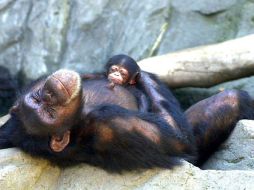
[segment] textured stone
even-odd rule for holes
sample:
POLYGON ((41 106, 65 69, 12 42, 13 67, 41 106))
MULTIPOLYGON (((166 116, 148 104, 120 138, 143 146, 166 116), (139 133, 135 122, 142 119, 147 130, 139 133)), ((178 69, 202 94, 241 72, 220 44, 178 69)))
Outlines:
POLYGON ((23 190, 32 189, 55 189, 58 178, 60 174, 59 168, 52 166, 45 160, 32 158, 29 156, 14 148, 9 149, 5 149, 0 151, 0 183, 1 189, 15 190, 16 189, 23 190))
POLYGON ((2 126, 10 117, 9 113, 8 115, 6 115, 2 117, 0 117, 0 126, 2 126))
POLYGON ((4 0, 0 2, 0 23, 1 27, 0 34, 0 65, 6 67, 10 70, 12 74, 15 74, 22 69, 22 59, 23 59, 22 42, 24 39, 24 34, 23 32, 30 7, 30 1, 24 0, 14 1, 16 0, 4 0))
POLYGON ((241 12, 239 24, 239 29, 237 33, 237 37, 239 37, 243 36, 247 34, 253 34, 254 32, 254 1, 249 1, 251 2, 246 2, 246 4, 244 4, 241 12))
POLYGON ((181 103, 182 107, 185 109, 189 107, 199 101, 203 99, 207 98, 224 90, 229 89, 235 89, 247 91, 250 95, 250 96, 254 97, 254 77, 247 77, 245 78, 244 78, 232 81, 222 83, 209 88, 197 88, 191 87, 181 88, 173 90, 174 94, 181 103))
POLYGON ((14 1, 6 0, 0 3, 0 20, 1 28, 0 35, 0 64, 8 67, 15 75, 19 70, 28 78, 36 78, 46 73, 54 71, 61 67, 65 67, 77 70, 83 72, 99 70, 110 56, 117 53, 124 53, 129 54, 138 59, 142 57, 148 56, 150 50, 160 33, 161 28, 165 22, 169 7, 169 1, 160 0, 156 1, 149 0, 143 3, 138 1, 92 0, 82 1, 84 0, 50 0, 40 1, 26 0, 14 1))
POLYGON ((65 57, 63 64, 64 67, 73 68, 80 71, 95 71, 102 67, 102 66, 110 56, 120 53, 124 53, 129 54, 136 59, 148 56, 149 52, 149 48, 151 48, 157 37, 160 33, 160 29, 163 25, 167 16, 169 1, 160 0, 156 1, 149 0, 144 3, 137 1, 116 1, 104 0, 88 1, 76 0, 72 7, 72 12, 69 25, 70 29, 68 30, 65 57))
POLYGON ((12 74, 17 74, 21 72, 25 78, 37 78, 37 77, 63 67, 74 69, 81 72, 91 72, 100 70, 103 66, 108 58, 114 54, 121 53, 126 53, 138 60, 154 55, 162 54, 186 48, 207 44, 215 43, 253 33, 254 29, 254 2, 249 0, 226 0, 222 1, 216 0, 212 1, 208 0, 192 0, 188 1, 180 0, 161 0, 157 1, 149 0, 145 1, 117 0, 46 0, 42 1, 26 0, 2 0, 0 3, 0 22, 1 26, 0 37, 0 66, 4 66, 10 69, 12 74))
POLYGON ((230 8, 238 2, 237 0, 222 0, 224 1, 219 0, 215 0, 211 1, 203 0, 190 1, 180 0, 173 0, 172 3, 173 6, 178 9, 186 12, 187 11, 199 11, 203 13, 204 14, 212 14, 226 10, 230 8))
POLYGON ((186 162, 184 162, 183 166, 175 168, 174 170, 159 170, 159 169, 136 172, 126 173, 122 175, 114 174, 109 174, 104 171, 91 167, 86 166, 71 168, 63 171, 59 180, 59 185, 57 189, 91 189, 127 190, 149 190, 154 189, 158 190, 167 189, 191 190, 193 189, 197 190, 206 189, 230 189, 234 190, 243 189, 250 189, 254 188, 252 181, 254 176, 254 172, 246 171, 219 171, 201 170, 186 162))
POLYGON ((254 171, 229 171, 201 170, 186 162, 184 162, 183 166, 175 168, 174 170, 164 170, 158 169, 135 172, 129 172, 121 175, 117 174, 110 174, 102 170, 85 164, 69 168, 62 170, 61 175, 59 169, 50 165, 44 160, 32 158, 15 149, 0 150, 0 182, 1 188, 6 189, 60 189, 58 190, 70 189, 74 190, 79 189, 104 189, 115 190, 134 189, 138 190, 163 189, 183 189, 187 190, 196 189, 229 189, 253 189, 254 187, 252 182, 254 175, 254 171))
POLYGON ((205 169, 228 170, 253 170, 254 168, 254 121, 248 120, 241 120, 237 125, 231 136, 221 147, 219 151, 215 153, 203 167, 205 169))
MULTIPOLYGON (((239 29, 238 27, 241 20, 240 14, 241 15, 245 1, 229 0, 222 1, 218 0, 209 1, 209 0, 186 1, 182 0, 173 0, 172 2, 171 15, 169 23, 169 28, 165 34, 157 53, 162 54, 191 47, 219 42, 234 38, 239 29)), ((249 31, 251 26, 245 31, 245 32, 249 31)), ((246 27, 243 24, 242 27, 246 27)))
POLYGON ((24 51, 23 58, 23 65, 22 69, 26 76, 33 79, 46 73, 51 72, 58 69, 62 60, 62 55, 65 50, 66 37, 66 33, 68 29, 68 23, 70 15, 70 4, 69 0, 47 0, 43 1, 30 1, 30 8, 24 29, 24 40, 22 44, 22 50, 24 51))

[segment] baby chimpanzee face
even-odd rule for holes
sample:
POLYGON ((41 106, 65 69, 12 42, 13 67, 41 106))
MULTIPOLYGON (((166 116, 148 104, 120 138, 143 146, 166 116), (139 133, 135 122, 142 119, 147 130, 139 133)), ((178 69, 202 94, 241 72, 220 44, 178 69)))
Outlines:
POLYGON ((129 82, 130 76, 128 70, 122 66, 116 65, 112 65, 109 70, 108 73, 108 79, 114 83, 115 84, 124 85, 122 84, 127 84, 129 82))

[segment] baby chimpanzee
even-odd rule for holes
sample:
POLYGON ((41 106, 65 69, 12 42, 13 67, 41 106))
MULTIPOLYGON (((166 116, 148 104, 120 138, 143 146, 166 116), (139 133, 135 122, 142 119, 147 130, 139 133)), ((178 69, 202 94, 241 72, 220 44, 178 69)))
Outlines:
POLYGON ((112 83, 110 85, 112 88, 116 85, 114 84, 125 85, 132 85, 136 83, 138 79, 140 73, 140 69, 138 65, 135 60, 130 57, 126 55, 117 55, 112 57, 108 60, 108 61, 106 65, 106 71, 108 80, 112 83))
POLYGON ((148 106, 145 94, 143 92, 142 87, 138 82, 141 70, 135 60, 129 56, 123 54, 119 54, 114 56, 110 58, 106 64, 105 68, 105 72, 101 73, 90 74, 86 74, 82 75, 83 80, 84 79, 90 79, 107 78, 109 81, 109 88, 113 89, 116 85, 122 85, 126 87, 132 94, 134 94, 138 102, 139 107, 139 111, 143 111, 143 112, 148 110, 148 106))

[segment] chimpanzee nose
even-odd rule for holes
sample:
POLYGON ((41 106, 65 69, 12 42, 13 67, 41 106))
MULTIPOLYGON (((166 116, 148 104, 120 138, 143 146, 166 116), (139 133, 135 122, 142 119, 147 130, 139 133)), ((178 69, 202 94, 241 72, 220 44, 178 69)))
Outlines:
POLYGON ((42 89, 43 99, 46 103, 51 104, 56 104, 63 105, 71 101, 73 97, 75 97, 78 93, 82 89, 78 87, 81 85, 81 80, 79 74, 73 71, 67 70, 59 70, 52 74, 47 78, 45 83, 42 89))
POLYGON ((52 95, 49 91, 45 91, 42 96, 42 100, 47 103, 49 103, 52 99, 52 95))

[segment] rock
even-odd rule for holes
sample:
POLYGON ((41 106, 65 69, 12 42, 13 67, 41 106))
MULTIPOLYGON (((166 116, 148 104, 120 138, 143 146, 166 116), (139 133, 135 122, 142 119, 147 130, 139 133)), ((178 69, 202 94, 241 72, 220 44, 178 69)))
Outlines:
POLYGON ((238 1, 234 0, 225 0, 222 2, 218 0, 194 0, 186 1, 182 0, 134 1, 128 0, 124 1, 110 0, 88 0, 84 1, 80 0, 46 0, 42 1, 24 0, 2 0, 0 3, 0 23, 1 27, 0 36, 0 65, 10 69, 11 74, 22 74, 24 80, 37 78, 42 75, 56 70, 63 67, 70 68, 80 72, 91 72, 101 70, 107 59, 114 54, 123 53, 128 54, 138 60, 154 55, 158 55, 186 48, 202 45, 216 43, 253 33, 254 29, 253 21, 254 11, 254 2, 247 0, 238 1))
MULTIPOLYGON (((242 30, 238 28, 241 22, 241 15, 244 14, 243 6, 249 2, 245 1, 240 3, 236 0, 227 0, 223 1, 217 0, 212 1, 204 0, 191 1, 177 0, 173 0, 172 5, 170 19, 169 24, 169 28, 165 34, 165 35, 158 50, 158 54, 164 54, 170 52, 192 47, 208 44, 216 43, 235 38, 236 34, 240 30, 242 30)), ((247 22, 253 30, 253 22, 245 20, 246 25, 240 25, 244 27, 243 31, 248 32, 250 28, 246 26, 247 22)), ((252 12, 252 16, 254 15, 252 12)))
POLYGON ((160 33, 160 28, 164 25, 168 12, 169 6, 169 1, 160 0, 155 2, 151 0, 144 2, 129 1, 89 0, 85 1, 79 0, 70 1, 68 0, 47 0, 43 1, 23 0, 18 1, 4 0, 0 5, 0 22, 1 26, 0 45, 0 65, 6 66, 15 74, 21 71, 26 78, 34 79, 42 75, 63 67, 74 69, 81 72, 91 72, 100 70, 109 57, 118 53, 124 53, 129 54, 136 59, 148 56, 151 48, 156 40, 160 33))
POLYGON ((0 183, 1 189, 17 189, 21 190, 32 189, 55 189, 58 178, 60 174, 60 169, 54 166, 50 165, 47 161, 40 159, 33 158, 23 153, 20 150, 13 148, 9 149, 5 149, 0 151, 0 183))
POLYGON ((54 0, 37 1, 35 2, 28 0, 29 5, 29 9, 27 13, 27 17, 25 22, 23 31, 24 39, 21 48, 24 52, 23 65, 22 70, 25 76, 33 79, 37 78, 42 75, 55 70, 59 69, 60 64, 64 55, 66 46, 66 37, 69 23, 70 15, 70 2, 67 0, 60 0, 62 1, 54 0))
POLYGON ((156 1, 149 0, 145 2, 131 1, 132 0, 122 1, 113 1, 113 3, 108 0, 92 1, 88 1, 76 0, 71 8, 72 14, 69 25, 70 27, 67 34, 67 43, 65 55, 65 59, 63 61, 63 66, 84 72, 87 71, 94 71, 102 68, 103 65, 110 56, 120 53, 125 53, 130 55, 136 59, 139 59, 148 56, 150 50, 160 33, 160 29, 165 22, 169 7, 169 2, 162 0, 156 1))
POLYGON ((0 117, 0 126, 2 126, 6 121, 10 119, 10 115, 8 115, 10 114, 6 115, 2 117, 0 117))
POLYGON ((202 168, 205 169, 228 170, 254 170, 254 121, 248 120, 241 120, 237 125, 235 129, 229 139, 223 144, 218 152, 216 152, 202 168))
POLYGON ((233 6, 237 4, 237 0, 226 0, 222 1, 218 0, 211 1, 201 0, 191 1, 177 0, 173 0, 172 3, 175 8, 179 10, 182 10, 182 12, 194 11, 198 11, 205 15, 214 14, 230 9, 233 6))
MULTIPOLYGON (((15 148, 0 150, 0 183, 1 189, 17 189, 21 190, 32 189, 38 189, 61 190, 70 189, 74 190, 79 189, 89 189, 122 190, 126 189, 130 190, 171 189, 189 190, 216 189, 225 190, 230 189, 234 190, 243 189, 254 189, 253 179, 254 175, 253 167, 254 165, 253 155, 254 131, 253 127, 254 121, 246 121, 240 121, 231 137, 224 145, 222 150, 216 154, 204 167, 211 169, 238 169, 229 171, 217 170, 202 170, 184 161, 182 165, 171 170, 162 169, 158 169, 128 172, 121 174, 112 174, 98 168, 84 164, 80 164, 76 166, 60 169, 41 158, 33 158, 26 154, 15 148), (230 149, 225 150, 226 146, 230 149)), ((6 120, 9 117, 5 118, 1 118, 0 121, 6 120)))
POLYGON ((24 39, 24 35, 23 31, 24 25, 26 21, 28 12, 29 12, 30 2, 25 0, 16 1, 14 0, 4 0, 0 2, 0 23, 1 27, 0 36, 0 65, 8 68, 11 72, 11 74, 17 74, 22 68, 23 54, 26 53, 21 50, 22 42, 24 39))
POLYGON ((84 166, 80 167, 80 166, 64 170, 60 177, 58 189, 99 189, 120 190, 124 189, 146 190, 155 189, 159 190, 166 189, 182 189, 186 190, 197 189, 230 189, 234 190, 243 189, 253 189, 254 185, 252 182, 254 175, 254 171, 217 171, 201 170, 186 162, 184 162, 183 166, 175 168, 174 170, 160 170, 162 169, 149 170, 141 172, 136 172, 126 173, 123 175, 109 174, 104 171, 92 167, 84 166))
POLYGON ((220 92, 227 89, 235 89, 247 91, 250 95, 250 96, 254 97, 254 77, 248 77, 236 80, 227 82, 208 88, 197 88, 191 87, 181 88, 173 90, 174 95, 175 95, 180 102, 183 108, 186 109, 197 102, 220 92))
POLYGON ((121 175, 117 174, 110 174, 100 169, 82 164, 78 166, 69 168, 62 170, 60 177, 59 174, 59 169, 50 165, 45 161, 36 159, 32 159, 23 153, 15 149, 0 150, 0 161, 1 165, 0 172, 0 182, 1 188, 6 189, 57 189, 61 190, 66 189, 104 189, 115 190, 127 189, 131 190, 166 189, 212 189, 210 188, 219 189, 253 189, 254 187, 252 182, 254 175, 254 171, 217 171, 201 170, 186 162, 184 162, 183 166, 175 168, 174 170, 166 170, 158 169, 135 172, 129 172, 121 175))
POLYGON ((254 3, 253 1, 251 2, 247 2, 244 4, 243 5, 240 17, 239 25, 239 29, 237 33, 237 37, 241 37, 248 34, 253 34, 254 32, 254 16, 253 12, 254 8, 254 3))

